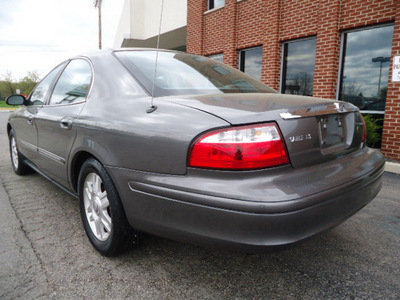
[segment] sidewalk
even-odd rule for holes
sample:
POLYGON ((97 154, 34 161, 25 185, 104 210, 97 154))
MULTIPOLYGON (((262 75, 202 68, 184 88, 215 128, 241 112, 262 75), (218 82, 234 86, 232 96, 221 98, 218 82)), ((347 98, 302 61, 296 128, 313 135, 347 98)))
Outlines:
POLYGON ((385 172, 396 173, 396 174, 400 174, 400 163, 398 163, 386 161, 385 168, 385 172))
POLYGON ((2 180, 0 176, 0 233, 1 237, 0 242, 0 281, 1 285, 0 294, 0 299, 6 298, 31 299, 43 297, 48 294, 48 287, 46 275, 41 265, 41 262, 28 238, 25 233, 24 229, 14 210, 11 205, 8 195, 4 189, 2 180))

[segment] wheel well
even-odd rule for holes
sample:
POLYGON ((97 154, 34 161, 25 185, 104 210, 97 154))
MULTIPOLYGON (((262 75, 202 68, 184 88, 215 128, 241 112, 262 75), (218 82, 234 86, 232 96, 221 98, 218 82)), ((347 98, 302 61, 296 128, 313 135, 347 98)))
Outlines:
POLYGON ((12 128, 10 124, 11 123, 7 123, 7 133, 9 137, 12 128))
POLYGON ((82 166, 85 161, 89 158, 93 158, 97 159, 97 158, 88 152, 83 151, 78 153, 77 153, 74 158, 71 165, 71 181, 75 192, 78 193, 78 184, 79 174, 82 166))

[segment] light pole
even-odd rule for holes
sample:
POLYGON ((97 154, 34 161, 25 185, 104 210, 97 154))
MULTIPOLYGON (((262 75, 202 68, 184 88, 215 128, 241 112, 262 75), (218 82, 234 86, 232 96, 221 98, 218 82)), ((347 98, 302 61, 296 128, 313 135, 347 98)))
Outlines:
POLYGON ((98 8, 98 15, 99 33, 99 49, 102 49, 102 37, 101 15, 101 8, 102 0, 95 0, 93 1, 95 8, 98 8))
POLYGON ((381 81, 382 65, 384 63, 390 61, 390 57, 374 57, 376 58, 372 58, 372 62, 380 62, 380 71, 378 87, 378 91, 377 95, 379 99, 380 87, 381 81))

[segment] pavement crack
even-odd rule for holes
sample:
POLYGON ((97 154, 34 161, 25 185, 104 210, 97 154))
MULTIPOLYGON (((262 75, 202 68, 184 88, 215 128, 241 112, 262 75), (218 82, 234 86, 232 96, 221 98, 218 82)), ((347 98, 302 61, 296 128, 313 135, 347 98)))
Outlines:
MULTIPOLYGON (((5 185, 4 180, 0 172, 0 184, 6 196, 5 200, 9 202, 11 208, 16 218, 16 225, 15 229, 20 231, 23 235, 24 239, 28 242, 29 247, 38 263, 39 267, 45 278, 46 284, 46 288, 48 291, 50 286, 49 281, 49 275, 45 267, 44 262, 41 257, 29 235, 22 219, 15 207, 12 201, 10 201, 11 197, 10 193, 8 189, 5 185)), ((26 245, 22 245, 19 241, 15 245, 18 249, 18 253, 23 257, 26 252, 26 245)), ((29 266, 25 272, 24 275, 32 273, 32 266, 29 266)), ((14 238, 17 242, 19 240, 15 237, 16 233, 14 231, 14 238)), ((17 286, 14 288, 18 288, 17 286)), ((36 276, 36 274, 33 275, 36 276)), ((32 278, 29 279, 32 280, 32 278)))

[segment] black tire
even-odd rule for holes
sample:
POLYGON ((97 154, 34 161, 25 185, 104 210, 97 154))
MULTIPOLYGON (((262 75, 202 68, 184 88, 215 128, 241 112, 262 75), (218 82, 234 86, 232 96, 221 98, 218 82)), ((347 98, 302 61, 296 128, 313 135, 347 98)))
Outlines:
POLYGON ((19 175, 25 175, 33 172, 33 170, 25 163, 25 159, 21 153, 19 152, 17 143, 16 142, 15 134, 14 133, 12 129, 9 134, 9 146, 10 152, 11 164, 15 173, 19 175))
POLYGON ((131 248, 137 243, 138 237, 138 233, 132 228, 128 222, 117 190, 109 175, 100 162, 93 158, 89 158, 84 163, 81 168, 78 181, 78 189, 79 195, 81 216, 84 228, 89 239, 94 248, 104 256, 115 256, 131 248), (104 198, 104 192, 106 193, 104 198))

